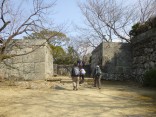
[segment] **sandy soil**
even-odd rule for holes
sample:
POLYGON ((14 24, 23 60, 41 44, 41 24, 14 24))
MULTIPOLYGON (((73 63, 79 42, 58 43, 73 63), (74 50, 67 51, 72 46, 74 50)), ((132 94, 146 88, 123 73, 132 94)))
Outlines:
POLYGON ((63 84, 55 82, 36 81, 34 82, 30 81, 28 82, 16 82, 16 86, 7 86, 7 83, 0 82, 0 117, 156 117, 156 90, 152 89, 146 89, 129 84, 125 83, 117 82, 104 81, 103 84, 102 89, 100 90, 96 88, 92 87, 92 85, 86 83, 80 86, 78 91, 73 91, 71 83, 65 83, 63 84))

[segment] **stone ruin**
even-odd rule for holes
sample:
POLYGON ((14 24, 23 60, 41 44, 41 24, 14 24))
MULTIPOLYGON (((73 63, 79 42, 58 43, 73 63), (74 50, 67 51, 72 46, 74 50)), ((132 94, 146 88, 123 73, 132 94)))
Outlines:
POLYGON ((131 41, 131 43, 120 43, 112 42, 108 43, 104 42, 99 45, 98 47, 93 50, 92 55, 92 60, 91 64, 92 74, 94 69, 97 64, 100 65, 101 68, 103 72, 103 77, 104 79, 117 80, 132 79, 137 81, 141 83, 143 82, 143 76, 145 72, 150 70, 152 69, 156 69, 156 28, 154 28, 150 30, 137 36, 132 38, 131 41))
POLYGON ((53 58, 51 52, 51 50, 46 40, 37 39, 39 40, 32 39, 30 40, 27 39, 23 39, 25 40, 14 40, 10 43, 10 47, 11 51, 9 49, 8 52, 10 52, 12 54, 25 54, 21 56, 18 56, 3 60, 0 65, 0 76, 8 79, 14 77, 18 79, 29 80, 43 79, 47 79, 51 77, 53 74, 53 58), (11 45, 15 45, 13 46, 11 48, 11 45))
MULTIPOLYGON (((94 69, 97 64, 102 68, 103 74, 103 78, 109 80, 123 80, 132 78, 138 80, 136 81, 142 82, 143 76, 143 74, 147 71, 151 69, 155 69, 156 67, 156 29, 152 29, 144 33, 137 36, 138 37, 133 37, 131 44, 127 43, 118 43, 114 42, 108 43, 104 42, 100 44, 97 48, 94 49, 92 53, 91 70, 92 74, 94 69)), ((31 53, 21 56, 19 56, 12 58, 4 60, 0 65, 0 77, 9 78, 13 76, 20 79, 30 80, 41 79, 47 79, 53 76, 54 72, 58 73, 58 68, 54 71, 53 64, 53 58, 51 52, 51 50, 45 40, 16 40, 16 42, 17 46, 12 49, 11 53, 20 54, 31 52, 31 53)), ((69 68, 66 70, 57 75, 60 75, 64 73, 64 72, 69 74, 70 72, 69 68)), ((64 68, 64 67, 59 66, 59 70, 65 69, 64 68)))
POLYGON ((100 65, 101 68, 103 72, 103 76, 102 74, 103 79, 112 80, 123 80, 124 78, 128 79, 129 74, 130 75, 132 59, 131 61, 131 48, 130 44, 126 43, 122 43, 112 42, 108 43, 106 42, 102 42, 97 48, 93 50, 92 55, 92 60, 91 64, 92 74, 95 67, 96 65, 100 65))
POLYGON ((131 43, 132 41, 132 52, 133 56, 132 67, 132 74, 135 79, 141 83, 143 82, 143 76, 145 72, 150 70, 152 69, 156 69, 156 28, 154 28, 150 30, 137 36, 133 38, 132 37, 131 43))

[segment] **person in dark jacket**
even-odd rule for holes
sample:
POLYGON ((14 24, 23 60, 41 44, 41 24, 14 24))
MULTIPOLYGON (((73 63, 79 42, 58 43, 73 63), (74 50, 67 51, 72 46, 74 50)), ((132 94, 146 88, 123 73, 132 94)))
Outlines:
POLYGON ((71 74, 73 86, 73 90, 78 90, 79 82, 79 78, 80 72, 79 68, 76 63, 75 63, 73 67, 72 66, 71 74))
POLYGON ((101 77, 102 73, 100 67, 97 65, 95 69, 93 74, 94 82, 94 87, 99 87, 97 88, 101 89, 101 77))

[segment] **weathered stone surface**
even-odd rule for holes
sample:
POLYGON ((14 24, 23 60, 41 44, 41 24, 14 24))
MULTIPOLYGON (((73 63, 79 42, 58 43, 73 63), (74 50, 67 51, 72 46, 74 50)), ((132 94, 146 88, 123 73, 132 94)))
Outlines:
POLYGON ((35 60, 34 53, 29 53, 31 54, 23 55, 22 58, 22 63, 33 63, 35 60))
POLYGON ((153 29, 135 37, 130 41, 132 42, 131 44, 121 43, 101 43, 92 53, 92 59, 91 68, 93 72, 93 70, 97 64, 101 66, 103 73, 104 71, 103 78, 106 79, 112 79, 117 80, 130 77, 133 77, 141 83, 143 82, 143 74, 148 70, 156 68, 156 29, 153 29))
POLYGON ((35 69, 34 63, 23 63, 23 72, 26 74, 30 73, 34 73, 34 69, 35 69))
POLYGON ((133 38, 132 40, 132 44, 133 60, 132 64, 133 66, 132 73, 139 82, 142 82, 143 80, 143 74, 147 71, 151 69, 152 69, 156 68, 156 45, 155 47, 156 41, 156 29, 152 29, 148 31, 133 38))
MULTIPOLYGON (((26 74, 24 74, 24 79, 27 80, 35 80, 37 76, 35 75, 37 74, 28 73, 26 74)), ((43 77, 42 79, 44 79, 43 77)))
POLYGON ((45 40, 15 40, 16 45, 18 45, 18 47, 13 47, 9 50, 8 48, 8 53, 17 54, 25 54, 25 55, 13 57, 14 58, 4 60, 0 65, 0 75, 2 75, 7 78, 11 78, 11 76, 17 77, 20 78, 27 80, 41 79, 45 79, 53 75, 53 58, 50 51, 51 51, 48 45, 45 40), (42 46, 39 45, 43 44, 42 45, 42 46), (5 65, 4 63, 5 61, 5 65))
POLYGON ((103 72, 104 73, 103 76, 104 79, 119 80, 123 80, 125 76, 127 79, 127 74, 130 74, 130 72, 126 71, 131 69, 132 56, 131 58, 131 48, 130 44, 126 43, 118 43, 112 42, 108 43, 102 42, 92 53, 92 61, 91 66, 92 72, 97 64, 100 65, 103 72))
POLYGON ((45 57, 46 53, 45 54, 45 49, 46 49, 48 48, 41 47, 39 48, 35 51, 34 51, 33 55, 34 53, 34 62, 37 62, 35 63, 40 62, 44 62, 45 61, 45 57))
POLYGON ((34 80, 45 79, 49 78, 44 76, 46 76, 46 74, 44 73, 35 73, 34 76, 35 74, 34 79, 34 80))
POLYGON ((16 56, 18 57, 14 57, 13 56, 12 61, 13 64, 18 63, 22 63, 24 61, 22 59, 24 58, 21 56, 16 56))
POLYGON ((45 63, 43 62, 39 63, 35 63, 34 65, 35 69, 34 72, 37 73, 45 73, 45 63))

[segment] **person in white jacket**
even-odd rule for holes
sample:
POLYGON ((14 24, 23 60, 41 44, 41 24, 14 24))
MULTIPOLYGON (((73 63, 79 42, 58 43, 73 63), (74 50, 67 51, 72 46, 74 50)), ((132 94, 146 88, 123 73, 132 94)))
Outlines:
POLYGON ((82 67, 80 69, 80 83, 79 84, 85 83, 84 82, 84 77, 86 73, 85 69, 82 67))

